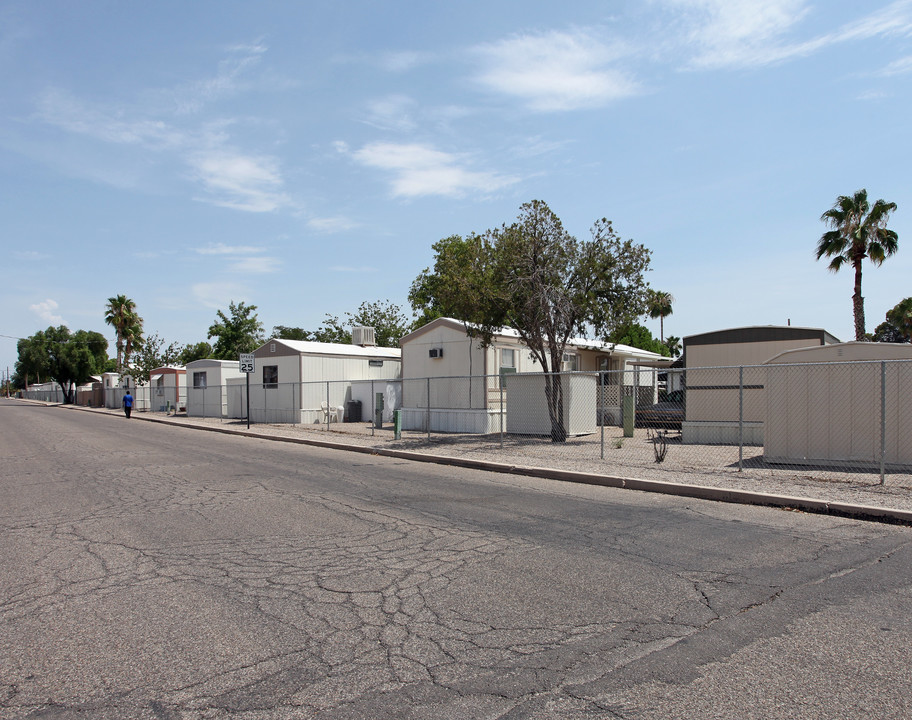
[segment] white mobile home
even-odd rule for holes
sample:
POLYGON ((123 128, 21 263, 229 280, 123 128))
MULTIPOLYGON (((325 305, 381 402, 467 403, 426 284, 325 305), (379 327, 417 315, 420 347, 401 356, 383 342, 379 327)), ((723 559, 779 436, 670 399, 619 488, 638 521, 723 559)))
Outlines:
POLYGON ((226 417, 228 413, 228 397, 227 384, 229 379, 243 377, 237 360, 199 359, 186 364, 187 390, 187 399, 186 408, 188 416, 205 417, 226 417))
MULTIPOLYGON (((340 420, 347 401, 351 400, 351 382, 357 380, 386 380, 399 378, 401 368, 400 349, 335 343, 271 339, 255 351, 255 371, 250 378, 250 418, 255 422, 313 423, 325 421, 328 412, 330 419, 340 420)), ((229 401, 231 415, 240 408, 240 418, 246 415, 246 388, 238 402, 229 401)), ((240 389, 232 392, 232 397, 240 391, 242 381, 232 380, 229 384, 240 389)))
POLYGON ((123 395, 129 390, 134 396, 133 411, 148 411, 152 406, 150 401, 151 391, 149 387, 145 386, 138 387, 133 377, 128 374, 120 374, 116 372, 107 372, 102 374, 102 378, 105 407, 111 409, 121 408, 123 395))
MULTIPOLYGON (((508 405, 507 384, 500 382, 503 376, 515 373, 539 372, 541 368, 513 329, 505 328, 496 333, 490 346, 486 348, 468 335, 463 322, 450 318, 439 318, 401 338, 403 382, 403 429, 428 430, 447 432, 487 433, 498 432, 501 426, 501 399, 508 405)), ((663 360, 658 354, 624 345, 603 343, 582 338, 573 338, 565 349, 561 371, 591 372, 600 379, 598 402, 604 422, 620 424, 621 397, 625 388, 636 388, 637 404, 650 404, 656 401, 656 372, 655 368, 639 367, 635 363, 663 360)))

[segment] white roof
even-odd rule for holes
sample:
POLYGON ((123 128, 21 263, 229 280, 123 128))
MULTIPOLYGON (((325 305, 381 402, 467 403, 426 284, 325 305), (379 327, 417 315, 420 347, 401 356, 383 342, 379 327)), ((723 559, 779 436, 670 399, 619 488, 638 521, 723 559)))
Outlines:
MULTIPOLYGON (((582 350, 590 350, 610 354, 630 356, 646 360, 659 360, 666 359, 664 355, 626 345, 615 343, 606 343, 596 340, 584 338, 569 338, 566 349, 576 348, 582 350)), ((514 328, 506 327, 494 332, 497 336, 514 338, 519 339, 519 333, 514 328)), ((463 327, 464 322, 451 318, 439 318, 463 327)))
POLYGON ((763 364, 778 364, 816 362, 867 362, 905 360, 912 360, 912 345, 905 343, 892 343, 857 341, 851 341, 842 343, 791 349, 781 352, 763 364))
POLYGON ((272 343, 279 343, 301 354, 316 355, 326 355, 351 356, 401 360, 401 350, 397 348, 390 348, 374 346, 363 347, 358 345, 339 343, 330 343, 281 339, 273 339, 268 341, 261 348, 272 343))
POLYGON ((209 358, 204 358, 188 362, 185 368, 192 369, 200 367, 218 367, 231 369, 232 367, 236 369, 239 367, 239 360, 225 360, 209 358))

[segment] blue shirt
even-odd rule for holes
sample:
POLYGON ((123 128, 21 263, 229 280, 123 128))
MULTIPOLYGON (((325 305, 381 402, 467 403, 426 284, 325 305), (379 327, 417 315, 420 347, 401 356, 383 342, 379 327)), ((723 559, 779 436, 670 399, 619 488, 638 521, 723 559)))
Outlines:
POLYGON ((134 400, 132 396, 128 393, 123 397, 123 403, 124 407, 132 407, 134 400))

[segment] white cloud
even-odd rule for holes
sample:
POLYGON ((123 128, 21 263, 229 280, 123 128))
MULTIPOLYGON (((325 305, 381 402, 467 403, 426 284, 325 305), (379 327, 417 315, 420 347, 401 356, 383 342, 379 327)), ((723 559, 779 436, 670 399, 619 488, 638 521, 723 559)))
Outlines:
POLYGON ((395 94, 371 101, 368 105, 368 116, 365 123, 384 130, 394 130, 404 132, 410 132, 417 128, 417 124, 411 115, 417 103, 411 98, 404 95, 395 94))
POLYGON ((33 262, 45 260, 51 257, 49 254, 31 250, 27 251, 17 250, 12 253, 14 258, 27 262, 33 262))
POLYGON ((38 118, 49 124, 73 133, 84 135, 106 143, 138 145, 157 150, 182 147, 186 142, 185 135, 162 121, 150 119, 131 119, 121 110, 89 105, 64 91, 53 89, 45 92, 38 100, 38 118))
POLYGON ((388 54, 382 57, 381 62, 382 66, 387 70, 393 72, 403 72, 409 70, 426 61, 427 55, 412 51, 402 51, 388 54))
POLYGON ((466 166, 466 158, 440 151, 426 145, 416 144, 372 143, 353 153, 353 157, 363 165, 388 171, 393 174, 393 196, 414 197, 432 195, 460 197, 470 192, 490 193, 517 182, 518 178, 490 172, 469 170, 466 166))
POLYGON ((681 16, 675 18, 675 30, 680 33, 682 28, 686 43, 696 51, 689 66, 698 69, 763 66, 810 55, 827 47, 851 41, 912 32, 912 1, 901 0, 875 12, 846 24, 834 32, 822 34, 803 40, 788 40, 790 36, 812 12, 807 0, 769 0, 761 3, 754 0, 664 0, 665 5, 682 10, 681 16))
POLYGON ((208 283, 198 283, 191 286, 191 294, 198 302, 207 307, 221 309, 227 308, 231 301, 239 302, 247 300, 246 293, 246 288, 236 283, 226 282, 210 282, 208 283))
POLYGON ((59 324, 63 322, 63 318, 55 312, 58 307, 58 303, 52 299, 47 299, 38 303, 29 306, 29 309, 37 315, 41 319, 52 324, 59 324))
POLYGON ((231 263, 228 268, 228 271, 243 274, 267 274, 277 272, 280 267, 280 263, 277 258, 261 256, 262 257, 248 257, 240 258, 231 263))
POLYGON ((245 73, 259 62, 268 49, 263 43, 233 45, 227 48, 229 56, 219 62, 216 75, 183 85, 170 92, 177 112, 182 114, 197 112, 207 105, 219 99, 236 94, 241 88, 241 79, 245 73))
POLYGON ((189 160, 195 175, 209 192, 209 197, 203 199, 216 205, 254 212, 270 212, 288 204, 288 199, 281 191, 283 181, 275 158, 250 156, 226 149, 214 149, 193 155, 189 160))
POLYGON ((244 274, 266 274, 276 272, 280 269, 279 259, 263 255, 265 248, 261 247, 236 245, 232 246, 221 243, 210 243, 209 245, 195 249, 196 253, 217 258, 224 258, 227 262, 225 268, 228 272, 244 274))
POLYGON ((554 32, 536 35, 522 35, 475 48, 475 52, 482 60, 485 66, 477 78, 482 84, 495 91, 523 99, 529 108, 540 111, 557 111, 600 106, 641 92, 638 83, 626 72, 610 65, 628 53, 619 46, 611 47, 584 32, 554 32))
POLYGON ((908 74, 912 71, 912 54, 898 59, 890 63, 882 69, 874 74, 881 77, 891 77, 908 74))
POLYGON ((251 246, 229 246, 222 243, 210 243, 209 245, 195 250, 198 254, 209 255, 242 255, 257 254, 263 252, 262 248, 251 246))
POLYGON ((330 233, 340 232, 350 230, 358 227, 359 223, 344 217, 327 217, 323 218, 312 218, 307 221, 307 225, 312 229, 319 232, 330 233))
MULTIPOLYGON (((158 91, 145 95, 144 100, 131 106, 94 104, 79 99, 67 92, 53 89, 46 91, 39 99, 36 117, 47 124, 112 145, 131 145, 147 151, 170 153, 175 161, 189 165, 192 177, 208 191, 200 199, 215 205, 252 212, 269 212, 291 204, 282 189, 283 178, 278 161, 272 157, 245 152, 230 146, 229 128, 238 123, 232 118, 223 118, 205 123, 195 128, 179 125, 177 115, 199 109, 205 104, 223 95, 236 93, 241 87, 238 79, 250 67, 259 61, 266 48, 260 44, 231 47, 229 57, 221 62, 217 76, 169 91, 158 91), (164 103, 161 98, 168 93, 170 102, 164 103), (161 107, 175 103, 176 110, 161 107)), ((98 178, 113 184, 126 184, 115 176, 98 178)), ((82 174, 92 176, 94 164, 87 164, 82 174)))

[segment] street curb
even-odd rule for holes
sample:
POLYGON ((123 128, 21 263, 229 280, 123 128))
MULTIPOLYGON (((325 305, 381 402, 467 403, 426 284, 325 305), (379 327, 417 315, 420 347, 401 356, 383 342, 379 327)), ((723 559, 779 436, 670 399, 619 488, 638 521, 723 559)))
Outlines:
MULTIPOLYGON (((682 484, 531 466, 512 465, 505 463, 382 448, 352 445, 331 441, 260 434, 244 430, 177 423, 164 419, 134 415, 132 418, 171 426, 279 442, 311 446, 422 462, 590 485, 608 487, 719 502, 761 506, 884 523, 912 526, 912 511, 829 501, 811 498, 764 493, 697 485, 682 484)), ((95 409, 69 405, 59 405, 64 408, 94 412, 95 409)))

